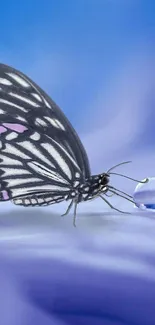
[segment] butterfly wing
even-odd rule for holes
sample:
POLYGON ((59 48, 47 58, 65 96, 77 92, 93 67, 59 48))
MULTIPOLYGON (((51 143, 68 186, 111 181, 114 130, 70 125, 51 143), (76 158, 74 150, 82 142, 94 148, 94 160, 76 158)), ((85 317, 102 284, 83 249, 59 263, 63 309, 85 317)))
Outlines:
POLYGON ((76 163, 79 166, 83 179, 90 177, 90 168, 87 155, 83 146, 76 132, 66 117, 60 109, 48 95, 43 90, 24 74, 6 65, 0 64, 0 119, 3 125, 5 122, 5 127, 12 124, 17 124, 18 130, 24 126, 29 129, 29 136, 33 136, 36 141, 40 134, 45 134, 50 138, 56 141, 70 156, 76 163))
POLYGON ((37 198, 37 204, 47 203, 50 204, 64 200, 70 193, 74 192, 74 188, 78 183, 82 181, 83 177, 81 170, 77 163, 63 146, 55 140, 44 134, 37 132, 37 139, 35 135, 36 131, 24 126, 23 128, 17 124, 10 124, 4 123, 0 126, 1 138, 0 165, 0 201, 13 200, 15 204, 32 205, 36 205, 35 201, 37 198))
POLYGON ((74 191, 74 187, 86 178, 90 176, 90 169, 88 159, 84 148, 79 138, 70 123, 60 109, 35 83, 22 73, 6 65, 0 64, 0 201, 12 200, 15 204, 30 205, 39 205, 50 204, 61 201, 74 191))

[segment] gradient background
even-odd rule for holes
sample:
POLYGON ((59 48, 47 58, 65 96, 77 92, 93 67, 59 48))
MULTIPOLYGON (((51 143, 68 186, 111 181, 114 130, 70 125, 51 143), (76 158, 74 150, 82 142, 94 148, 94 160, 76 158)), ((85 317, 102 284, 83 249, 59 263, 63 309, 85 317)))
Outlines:
MULTIPOLYGON (((124 160, 133 160, 132 164, 120 167, 118 171, 139 179, 149 176, 155 176, 155 53, 155 2, 150 0, 79 0, 11 1, 2 2, 0 8, 0 61, 21 70, 39 84, 63 110, 79 134, 86 148, 93 173, 99 173, 124 160)), ((131 204, 117 197, 110 200, 117 207, 131 212, 131 215, 114 214, 103 201, 97 200, 79 205, 76 230, 72 225, 72 214, 60 219, 60 215, 66 208, 66 203, 38 209, 19 208, 7 203, 1 205, 0 232, 0 325, 112 325, 155 325, 155 227, 154 214, 135 210, 131 204)), ((111 181, 114 185, 133 194, 136 183, 114 176, 111 181)))

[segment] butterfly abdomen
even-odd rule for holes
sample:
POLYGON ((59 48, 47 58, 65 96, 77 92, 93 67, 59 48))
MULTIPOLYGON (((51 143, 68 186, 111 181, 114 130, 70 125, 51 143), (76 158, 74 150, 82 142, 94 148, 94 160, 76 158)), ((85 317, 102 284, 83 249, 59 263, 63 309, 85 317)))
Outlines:
POLYGON ((19 197, 12 200, 12 201, 14 204, 23 206, 28 207, 43 206, 50 205, 56 203, 58 203, 64 200, 64 199, 61 195, 57 195, 53 196, 50 194, 37 194, 39 195, 34 195, 23 197, 19 197))

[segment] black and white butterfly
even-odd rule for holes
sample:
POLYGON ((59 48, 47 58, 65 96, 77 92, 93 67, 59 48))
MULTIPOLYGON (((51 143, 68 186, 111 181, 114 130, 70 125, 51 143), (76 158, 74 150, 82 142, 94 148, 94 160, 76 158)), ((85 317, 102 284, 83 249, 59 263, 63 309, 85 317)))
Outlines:
POLYGON ((4 201, 11 200, 15 205, 32 206, 42 206, 60 202, 64 200, 69 200, 71 201, 65 214, 67 214, 74 202, 74 226, 75 222, 77 204, 83 201, 90 200, 96 197, 101 197, 110 207, 115 209, 102 195, 108 192, 121 196, 132 201, 132 197, 125 193, 116 189, 109 184, 109 179, 112 167, 107 173, 91 176, 89 163, 86 152, 77 134, 68 120, 60 109, 44 91, 24 74, 4 64, 0 64, 0 201, 4 201))

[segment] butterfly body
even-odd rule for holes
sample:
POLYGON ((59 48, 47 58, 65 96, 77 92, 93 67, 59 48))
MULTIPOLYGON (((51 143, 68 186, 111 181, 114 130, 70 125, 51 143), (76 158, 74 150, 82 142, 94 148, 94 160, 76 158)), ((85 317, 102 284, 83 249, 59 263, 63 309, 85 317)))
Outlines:
POLYGON ((108 190, 109 177, 105 174, 101 174, 97 175, 92 175, 90 178, 86 179, 85 183, 83 184, 79 184, 78 189, 77 187, 78 193, 78 203, 84 201, 91 200, 95 198, 100 194, 102 193, 106 193, 108 190))
POLYGON ((99 174, 101 175, 96 175, 92 176, 88 179, 82 184, 77 180, 75 182, 73 186, 64 197, 60 195, 57 192, 57 195, 53 195, 52 193, 42 193, 35 195, 37 194, 21 197, 16 198, 12 201, 17 205, 23 205, 28 207, 31 206, 42 206, 49 205, 54 203, 58 203, 65 200, 67 201, 70 200, 76 201, 78 203, 85 201, 94 199, 102 193, 106 193, 108 191, 108 187, 107 186, 109 182, 109 177, 105 174, 99 174))

